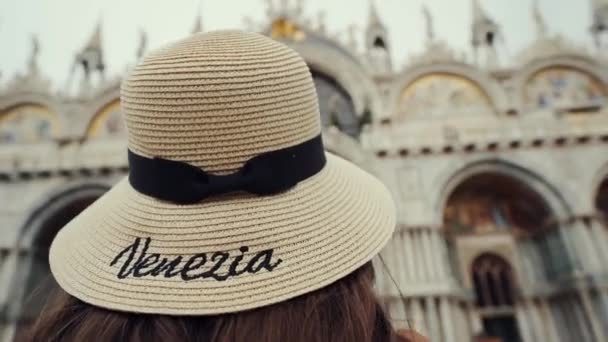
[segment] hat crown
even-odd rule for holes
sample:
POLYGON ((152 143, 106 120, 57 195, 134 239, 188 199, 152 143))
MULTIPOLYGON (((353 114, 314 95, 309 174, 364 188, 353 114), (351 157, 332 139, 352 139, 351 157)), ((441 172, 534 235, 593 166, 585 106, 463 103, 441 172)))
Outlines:
POLYGON ((194 35, 148 54, 123 82, 121 89, 121 102, 129 137, 129 150, 147 157, 159 157, 188 163, 217 174, 231 173, 239 169, 250 159, 260 154, 300 144, 320 134, 320 118, 315 87, 308 67, 296 52, 284 45, 260 34, 235 31, 218 31, 194 35))

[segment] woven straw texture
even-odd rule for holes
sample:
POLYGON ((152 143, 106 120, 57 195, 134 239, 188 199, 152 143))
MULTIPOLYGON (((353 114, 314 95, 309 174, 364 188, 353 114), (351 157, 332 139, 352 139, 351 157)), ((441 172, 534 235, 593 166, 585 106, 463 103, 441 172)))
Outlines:
MULTIPOLYGON (((62 288, 79 299, 97 306, 123 311, 177 315, 198 315, 236 312, 280 302, 325 286, 345 276, 368 261, 379 252, 391 236, 395 223, 395 208, 388 191, 378 180, 343 159, 327 153, 327 163, 321 171, 287 191, 271 196, 234 193, 214 197, 192 205, 178 205, 158 200, 139 193, 124 179, 60 231, 51 246, 50 259, 52 273, 62 288), (244 274, 221 281, 209 278, 186 281, 178 277, 116 277, 121 264, 110 265, 113 259, 136 239, 150 237, 149 253, 160 253, 163 257, 190 256, 200 253, 227 252, 230 258, 217 273, 225 273, 242 246, 250 247, 243 260, 249 259, 260 250, 270 249, 282 262, 273 270, 244 274)), ((314 86, 308 68, 297 54, 285 46, 261 35, 234 31, 217 31, 193 36, 150 54, 122 84, 122 105, 129 133, 129 146, 136 153, 187 162, 217 174, 233 172, 257 154, 298 144, 320 134, 320 119, 314 86)))

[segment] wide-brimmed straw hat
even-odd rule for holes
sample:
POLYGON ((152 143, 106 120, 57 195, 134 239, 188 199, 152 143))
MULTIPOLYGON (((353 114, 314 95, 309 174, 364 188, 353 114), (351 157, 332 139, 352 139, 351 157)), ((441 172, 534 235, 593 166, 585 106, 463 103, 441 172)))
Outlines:
POLYGON ((50 252, 50 264, 53 276, 64 290, 83 301, 97 306, 121 311, 178 315, 200 315, 236 312, 284 301, 323 287, 347 275, 373 258, 391 237, 395 223, 395 208, 387 189, 376 179, 349 162, 323 151, 319 112, 315 89, 309 69, 298 54, 284 45, 262 35, 235 31, 218 31, 191 36, 149 54, 124 80, 121 90, 121 105, 128 132, 130 174, 61 230, 53 241, 50 252))

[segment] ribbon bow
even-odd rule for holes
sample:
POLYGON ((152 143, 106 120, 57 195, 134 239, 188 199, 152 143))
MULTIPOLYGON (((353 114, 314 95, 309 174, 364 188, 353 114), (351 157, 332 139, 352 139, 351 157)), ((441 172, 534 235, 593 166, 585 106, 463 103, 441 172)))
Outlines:
POLYGON ((141 193, 155 198, 180 204, 193 204, 201 201, 211 196, 238 191, 244 191, 259 195, 269 195, 284 191, 294 186, 299 182, 319 172, 324 166, 326 162, 321 135, 297 145, 282 149, 261 154, 247 161, 242 168, 232 174, 224 175, 214 175, 188 163, 156 157, 148 158, 137 154, 129 150, 128 155, 130 170, 129 181, 134 189, 141 193))

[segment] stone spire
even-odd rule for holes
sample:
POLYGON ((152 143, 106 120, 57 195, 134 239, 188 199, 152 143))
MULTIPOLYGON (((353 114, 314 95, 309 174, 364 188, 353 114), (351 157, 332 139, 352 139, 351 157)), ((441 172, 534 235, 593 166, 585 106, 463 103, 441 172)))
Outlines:
POLYGON ((372 25, 376 25, 383 26, 378 13, 374 0, 370 0, 369 20, 369 24, 372 25))
POLYGON ((366 29, 365 46, 368 63, 373 72, 382 74, 390 72, 392 69, 392 63, 390 55, 390 49, 388 41, 388 33, 386 27, 381 20, 374 2, 374 0, 370 0, 369 21, 366 29))
POLYGON ((40 51, 40 45, 38 37, 36 35, 32 35, 31 40, 32 44, 32 48, 30 56, 28 60, 28 73, 31 75, 38 74, 39 69, 38 66, 38 58, 40 51))
POLYGON ((199 3, 197 14, 191 33, 193 34, 198 33, 203 31, 202 18, 201 12, 202 12, 201 8, 202 6, 200 2, 199 3))
POLYGON ((146 50, 147 46, 147 36, 146 32, 142 29, 140 27, 139 34, 139 41, 138 48, 136 54, 137 60, 141 60, 146 50))
POLYGON ((433 24, 433 19, 431 14, 427 6, 423 4, 422 10, 424 18, 425 18, 426 26, 427 43, 429 43, 435 40, 435 34, 433 24))
POLYGON ((90 38, 87 44, 84 49, 85 50, 96 50, 101 51, 102 43, 101 44, 102 38, 102 30, 101 19, 97 24, 95 30, 93 34, 90 38))
POLYGON ((592 21, 592 25, 590 29, 594 39, 597 47, 603 47, 607 43, 602 41, 602 37, 608 33, 608 0, 591 0, 591 6, 593 19, 592 21))
POLYGON ((539 2, 538 0, 534 0, 533 2, 533 6, 532 10, 533 18, 536 29, 537 38, 539 39, 544 38, 547 36, 547 29, 545 21, 539 6, 539 2))
POLYGON ((501 37, 500 26, 493 20, 489 16, 480 5, 479 0, 473 0, 473 20, 471 28, 472 32, 472 44, 475 56, 474 56, 476 63, 480 62, 479 58, 480 52, 484 55, 485 59, 484 63, 486 67, 494 67, 498 64, 498 60, 496 50, 496 43, 501 37))
POLYGON ((320 10, 317 14, 317 31, 322 34, 326 34, 327 29, 326 26, 326 13, 324 10, 320 10))
POLYGON ((80 53, 77 54, 75 60, 75 65, 79 65, 83 68, 85 77, 87 80, 92 72, 97 71, 102 75, 105 68, 103 57, 102 42, 102 25, 100 20, 97 24, 95 30, 87 43, 80 53))

